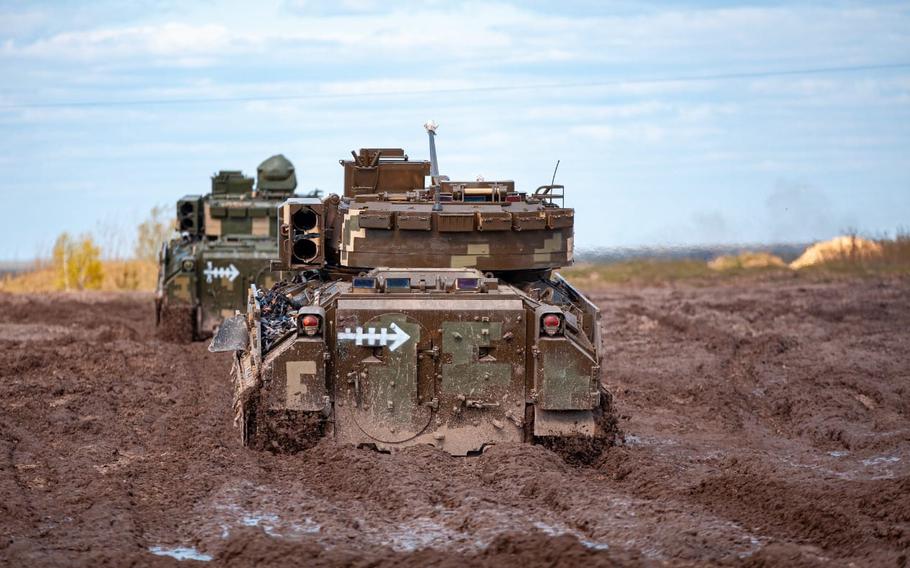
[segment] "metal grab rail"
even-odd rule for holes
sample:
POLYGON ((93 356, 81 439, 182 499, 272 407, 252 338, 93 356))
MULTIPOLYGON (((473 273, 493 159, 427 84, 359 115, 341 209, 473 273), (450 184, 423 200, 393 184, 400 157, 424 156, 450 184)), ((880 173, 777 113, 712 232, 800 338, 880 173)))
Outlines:
POLYGON ((565 191, 564 185, 552 184, 548 185, 539 186, 532 195, 532 197, 540 200, 551 206, 555 206, 554 200, 559 200, 559 207, 564 207, 565 191))

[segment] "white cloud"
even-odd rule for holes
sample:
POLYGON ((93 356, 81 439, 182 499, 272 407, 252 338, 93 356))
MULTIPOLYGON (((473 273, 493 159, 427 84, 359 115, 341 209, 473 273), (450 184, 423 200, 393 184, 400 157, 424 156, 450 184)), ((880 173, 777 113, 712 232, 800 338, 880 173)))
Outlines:
POLYGON ((319 83, 317 88, 319 93, 335 95, 368 94, 399 93, 456 90, 482 88, 488 85, 487 83, 466 79, 432 79, 415 77, 413 78, 375 79, 344 81, 335 81, 319 83))
POLYGON ((36 10, 17 12, 9 10, 0 11, 0 36, 21 36, 27 34, 33 34, 48 22, 52 17, 51 15, 42 10, 36 10))
POLYGON ((77 59, 110 58, 120 58, 138 56, 160 56, 167 55, 182 58, 193 55, 218 53, 238 48, 237 39, 225 27, 215 24, 196 25, 177 22, 171 22, 165 24, 98 29, 98 30, 61 33, 20 46, 11 40, 4 43, 2 53, 6 56, 77 59))
POLYGON ((703 122, 719 116, 734 114, 737 110, 737 106, 729 103, 709 103, 676 101, 667 98, 655 100, 633 100, 629 102, 609 104, 600 104, 580 103, 572 105, 568 104, 537 105, 527 109, 526 114, 530 119, 539 119, 569 121, 595 121, 600 120, 619 121, 644 117, 662 117, 665 121, 703 122))
POLYGON ((857 77, 853 76, 809 77, 770 78, 750 81, 747 89, 756 95, 772 99, 785 99, 791 104, 804 106, 833 105, 888 105, 899 104, 901 98, 910 95, 910 69, 883 77, 857 77))
POLYGON ((191 61, 199 55, 269 54, 276 57, 299 56, 341 49, 360 58, 363 65, 405 60, 418 61, 443 60, 470 68, 511 63, 576 62, 627 63, 660 59, 669 64, 718 61, 790 61, 798 44, 801 62, 836 55, 839 61, 910 48, 910 39, 904 30, 909 16, 901 7, 867 10, 827 6, 790 6, 681 9, 644 9, 633 15, 595 16, 579 11, 545 15, 522 5, 480 2, 395 6, 376 10, 373 2, 356 2, 365 5, 344 14, 334 12, 327 14, 306 7, 284 10, 281 6, 229 7, 190 10, 187 20, 63 32, 29 41, 5 42, 3 55, 49 58, 122 58, 164 55, 191 61), (211 23, 199 23, 195 15, 208 15, 211 23))
POLYGON ((595 124, 571 127, 570 132, 576 135, 592 138, 596 140, 614 142, 624 141, 638 143, 653 143, 665 141, 670 131, 659 123, 636 123, 636 124, 617 126, 605 124, 595 124))

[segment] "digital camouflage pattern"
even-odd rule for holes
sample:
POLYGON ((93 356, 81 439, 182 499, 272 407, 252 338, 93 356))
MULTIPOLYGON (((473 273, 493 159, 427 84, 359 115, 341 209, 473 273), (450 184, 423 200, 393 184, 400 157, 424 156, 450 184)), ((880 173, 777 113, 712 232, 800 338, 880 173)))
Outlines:
POLYGON ((280 154, 265 160, 258 168, 257 180, 245 176, 239 171, 221 171, 212 177, 212 192, 206 195, 188 195, 177 202, 176 226, 179 236, 163 244, 159 257, 159 277, 156 297, 157 319, 162 330, 179 338, 196 339, 210 336, 223 320, 245 306, 247 291, 252 284, 269 288, 276 280, 276 275, 268 267, 276 252, 275 240, 278 234, 277 205, 292 196, 297 183, 293 164, 280 154))
POLYGON ((431 162, 410 160, 402 149, 363 149, 342 163, 345 173, 344 193, 322 199, 288 199, 278 213, 278 260, 272 266, 289 277, 271 288, 251 286, 246 314, 225 321, 210 349, 235 352, 236 411, 245 445, 274 450, 305 448, 321 436, 387 451, 416 444, 432 444, 454 455, 468 455, 498 442, 515 441, 574 444, 597 449, 612 442, 615 430, 610 397, 600 383, 601 346, 598 308, 552 270, 572 262, 574 210, 562 207, 562 186, 544 186, 531 193, 517 192, 512 181, 453 182, 437 174, 431 162))

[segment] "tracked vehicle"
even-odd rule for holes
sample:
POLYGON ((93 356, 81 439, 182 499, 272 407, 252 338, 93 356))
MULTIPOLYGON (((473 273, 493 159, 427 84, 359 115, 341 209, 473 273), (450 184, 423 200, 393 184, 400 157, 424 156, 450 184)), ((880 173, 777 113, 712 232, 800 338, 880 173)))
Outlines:
POLYGON ((211 336, 223 319, 246 305, 246 292, 252 284, 269 288, 276 280, 276 275, 270 269, 270 260, 276 256, 275 240, 278 233, 277 206, 293 195, 297 184, 294 166, 283 155, 275 155, 262 162, 257 169, 257 180, 245 176, 239 171, 221 171, 212 177, 211 193, 206 195, 188 195, 177 201, 176 224, 179 236, 163 244, 159 256, 159 274, 156 298, 157 321, 160 331, 177 339, 200 339, 211 336))
POLYGON ((364 148, 343 162, 344 194, 321 199, 288 199, 278 208, 278 259, 272 268, 292 276, 269 289, 252 285, 246 314, 227 319, 210 346, 211 351, 234 351, 235 406, 244 444, 261 449, 292 450, 306 447, 322 437, 387 451, 418 444, 432 444, 454 455, 468 455, 496 443, 526 441, 599 447, 610 443, 614 434, 610 397, 599 381, 601 353, 598 308, 553 270, 572 262, 574 210, 562 207, 563 186, 545 185, 530 193, 518 191, 512 181, 452 181, 437 173, 434 124, 428 123, 431 161, 413 161, 399 148, 364 148))

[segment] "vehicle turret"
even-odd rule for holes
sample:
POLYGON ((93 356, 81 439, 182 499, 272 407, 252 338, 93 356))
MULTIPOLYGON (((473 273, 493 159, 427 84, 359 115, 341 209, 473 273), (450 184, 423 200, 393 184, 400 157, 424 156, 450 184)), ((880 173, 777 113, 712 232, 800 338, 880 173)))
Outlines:
POLYGON ((277 197, 282 196, 289 197, 297 187, 297 181, 294 165, 284 156, 279 154, 270 157, 261 163, 257 169, 257 192, 262 195, 277 197))

